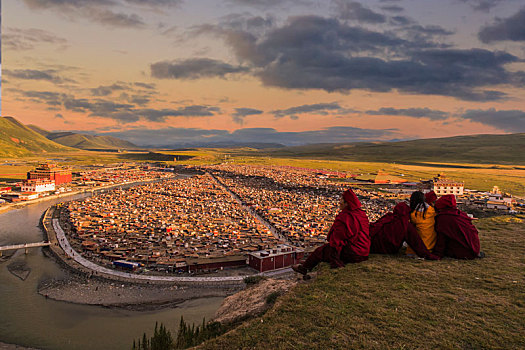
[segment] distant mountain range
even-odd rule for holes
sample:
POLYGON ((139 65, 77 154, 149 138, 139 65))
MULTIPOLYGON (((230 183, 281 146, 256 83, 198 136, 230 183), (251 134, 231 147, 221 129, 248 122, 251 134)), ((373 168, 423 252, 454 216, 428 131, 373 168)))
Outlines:
MULTIPOLYGON (((416 163, 420 162, 512 164, 525 164, 525 133, 518 134, 492 135, 478 135, 390 142, 364 142, 337 144, 313 144, 301 146, 288 147, 275 143, 267 143, 225 142, 202 144, 192 147, 223 148, 245 148, 238 152, 256 156, 363 161, 416 163)), ((112 136, 99 136, 68 132, 51 132, 33 125, 25 125, 11 117, 0 117, 0 157, 17 157, 54 152, 71 152, 79 149, 88 150, 113 150, 120 149, 129 150, 146 149, 112 136)), ((164 148, 177 149, 191 146, 183 144, 169 146, 164 148)))
POLYGON ((344 160, 375 162, 437 162, 505 164, 525 164, 525 133, 498 135, 490 134, 404 141, 390 142, 365 142, 341 144, 315 144, 275 149, 266 152, 268 156, 281 157, 344 160))
POLYGON ((270 149, 286 147, 285 145, 277 143, 253 142, 252 143, 246 142, 224 141, 218 142, 201 142, 173 144, 169 145, 161 146, 157 146, 145 147, 148 148, 153 148, 171 150, 178 150, 192 148, 190 149, 201 148, 242 148, 265 149, 270 149))
POLYGON ((25 125, 21 123, 13 117, 0 117, 0 156, 7 157, 16 157, 53 152, 70 152, 76 149, 91 150, 107 150, 124 149, 129 150, 142 148, 129 142, 110 136, 100 136, 68 132, 51 132, 38 127, 34 125, 25 125))

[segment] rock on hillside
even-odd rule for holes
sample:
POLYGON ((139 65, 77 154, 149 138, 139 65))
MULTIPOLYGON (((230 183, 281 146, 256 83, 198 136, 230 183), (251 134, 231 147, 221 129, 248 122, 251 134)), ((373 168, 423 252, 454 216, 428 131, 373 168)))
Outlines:
POLYGON ((244 319, 245 317, 259 314, 263 312, 270 306, 267 301, 268 296, 276 292, 282 294, 286 292, 297 284, 297 281, 287 280, 267 279, 260 282, 256 285, 239 292, 226 298, 225 299, 215 314, 214 320, 223 324, 233 322, 244 319))

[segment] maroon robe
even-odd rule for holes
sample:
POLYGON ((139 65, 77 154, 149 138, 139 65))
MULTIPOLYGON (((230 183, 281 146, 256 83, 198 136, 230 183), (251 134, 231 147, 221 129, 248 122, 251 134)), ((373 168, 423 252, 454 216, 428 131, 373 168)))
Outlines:
POLYGON ((427 204, 432 204, 437 200, 437 196, 435 192, 433 190, 425 194, 425 200, 427 204))
POLYGON ((435 228, 437 235, 437 241, 433 251, 437 255, 441 257, 445 255, 457 259, 473 259, 479 256, 480 250, 480 243, 477 229, 472 223, 472 219, 467 216, 467 214, 457 209, 454 195, 446 195, 437 200, 435 207, 438 213, 435 219, 435 228))
POLYGON ((363 261, 368 258, 370 248, 369 227, 368 218, 366 214, 361 208, 361 204, 354 192, 349 189, 343 193, 343 198, 348 205, 338 214, 327 236, 328 242, 314 251, 310 255, 303 265, 306 269, 310 270, 322 261, 330 263, 333 268, 342 266, 346 263, 363 261))
POLYGON ((419 257, 425 258, 431 260, 438 260, 439 258, 430 252, 428 250, 418 234, 416 228, 409 222, 410 218, 410 208, 406 203, 402 202, 396 205, 392 213, 388 213, 375 222, 370 224, 370 229, 371 245, 370 252, 384 254, 397 254, 402 245, 405 240, 410 247, 414 250, 419 257))

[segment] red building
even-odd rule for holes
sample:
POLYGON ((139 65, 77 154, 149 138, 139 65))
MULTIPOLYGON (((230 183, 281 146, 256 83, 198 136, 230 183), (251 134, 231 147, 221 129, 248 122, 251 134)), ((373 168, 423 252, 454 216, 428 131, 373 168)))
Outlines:
POLYGON ((59 168, 52 164, 43 163, 45 164, 41 164, 33 170, 27 173, 27 180, 38 179, 42 179, 53 180, 55 181, 55 185, 59 185, 63 183, 68 183, 72 181, 72 174, 70 170, 59 168))
POLYGON ((11 187, 0 187, 0 193, 7 193, 11 191, 11 187))
POLYGON ((248 265, 258 271, 261 272, 283 268, 296 264, 303 258, 304 252, 302 249, 283 244, 270 249, 263 250, 251 253, 249 253, 248 265))

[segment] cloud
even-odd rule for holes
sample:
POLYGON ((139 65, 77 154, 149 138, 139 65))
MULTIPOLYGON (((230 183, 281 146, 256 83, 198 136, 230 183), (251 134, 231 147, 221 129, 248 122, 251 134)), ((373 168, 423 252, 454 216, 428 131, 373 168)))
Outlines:
POLYGON ((229 0, 228 2, 234 5, 239 5, 253 7, 255 8, 268 9, 272 7, 283 7, 287 6, 291 4, 296 5, 307 4, 310 2, 307 0, 229 0))
POLYGON ((144 89, 150 90, 154 90, 156 89, 156 85, 152 83, 134 82, 134 85, 144 89))
POLYGON ((62 105, 62 100, 68 96, 62 93, 55 92, 49 91, 37 91, 29 90, 9 89, 10 92, 18 93, 22 96, 27 98, 33 102, 46 104, 50 106, 57 106, 62 105))
POLYGON ((3 30, 2 37, 2 48, 7 51, 14 50, 30 50, 41 44, 49 44, 58 45, 62 48, 66 47, 67 43, 67 40, 48 31, 34 28, 25 29, 8 27, 3 30))
POLYGON ((102 10, 93 8, 88 11, 88 16, 93 19, 95 19, 102 24, 109 26, 118 27, 143 27, 145 24, 141 17, 135 14, 116 13, 110 10, 102 10))
POLYGON ((80 113, 89 113, 89 116, 106 118, 116 120, 125 123, 135 122, 141 119, 157 122, 165 121, 169 117, 206 117, 215 115, 216 112, 220 112, 220 109, 217 107, 201 105, 194 105, 186 106, 175 109, 166 109, 136 108, 135 104, 119 103, 107 100, 97 99, 92 101, 84 98, 66 98, 63 103, 65 109, 80 113))
POLYGON ((505 70, 504 64, 518 61, 516 57, 505 53, 474 49, 469 50, 427 50, 414 53, 411 58, 400 60, 389 60, 373 57, 349 57, 336 53, 316 51, 313 55, 306 57, 295 51, 284 55, 261 71, 260 76, 265 85, 298 89, 322 89, 328 91, 346 91, 354 89, 365 89, 378 92, 388 92, 396 89, 406 93, 450 96, 465 100, 480 101, 498 100, 505 97, 504 93, 492 90, 478 90, 484 86, 511 83, 516 75, 505 70))
POLYGON ((113 93, 114 91, 127 90, 127 87, 122 84, 118 83, 117 83, 107 86, 100 86, 96 88, 91 88, 91 92, 93 96, 107 96, 113 93))
POLYGON ((457 49, 440 41, 454 33, 442 27, 429 25, 423 26, 406 17, 396 30, 380 32, 348 24, 337 19, 312 15, 291 17, 279 27, 273 27, 258 35, 241 29, 233 29, 224 24, 216 25, 208 24, 193 28, 193 35, 211 34, 223 38, 243 67, 250 67, 250 73, 261 80, 264 85, 288 89, 319 89, 331 92, 347 92, 357 89, 379 92, 398 91, 402 93, 448 96, 467 101, 492 101, 505 99, 507 95, 497 89, 502 85, 520 86, 524 72, 507 70, 506 65, 521 60, 507 52, 478 49, 457 49))
MULTIPOLYGON (((122 4, 120 1, 114 0, 27 0, 23 2, 30 8, 38 10, 51 10, 59 13, 74 21, 80 18, 88 18, 101 24, 114 27, 135 28, 139 28, 145 25, 141 17, 135 14, 131 14, 118 12, 114 12, 111 8, 122 4)), ((146 3, 162 3, 167 1, 147 1, 146 3)))
POLYGON ((383 15, 373 11, 371 9, 364 7, 361 3, 352 1, 344 0, 333 0, 336 7, 337 14, 339 18, 347 20, 347 19, 365 23, 374 23, 374 24, 386 22, 386 17, 383 15))
POLYGON ((487 110, 468 110, 460 116, 460 118, 492 126, 504 131, 511 132, 525 132, 525 112, 521 110, 496 110, 492 108, 487 110))
POLYGON ((411 108, 405 109, 387 108, 385 107, 378 110, 369 110, 364 113, 370 115, 377 115, 400 116, 406 116, 418 118, 427 118, 433 120, 441 120, 445 119, 449 117, 449 113, 437 110, 433 110, 428 108, 411 108))
POLYGON ((163 79, 187 79, 189 80, 203 78, 216 78, 214 77, 225 78, 228 74, 240 73, 248 71, 247 67, 238 66, 234 66, 224 62, 206 58, 194 58, 192 59, 169 61, 163 61, 151 64, 151 75, 156 78, 163 79))
POLYGON ((394 5, 386 5, 381 7, 384 11, 387 11, 396 13, 403 12, 404 10, 404 8, 400 6, 394 5))
POLYGON ((506 0, 456 0, 467 4, 475 10, 479 11, 488 12, 494 7, 504 2, 506 0))
POLYGON ((391 139, 397 136, 396 129, 365 129, 350 127, 330 127, 318 130, 299 132, 280 132, 272 128, 249 128, 239 129, 231 133, 225 130, 210 130, 190 128, 168 128, 153 130, 135 129, 124 131, 105 133, 109 135, 119 137, 140 145, 164 146, 179 147, 205 145, 211 145, 215 143, 277 143, 287 145, 300 145, 314 143, 345 143, 361 141, 371 141, 391 139))
POLYGON ((64 82, 72 82, 73 80, 60 77, 57 70, 51 69, 46 70, 26 69, 20 69, 10 70, 4 69, 3 74, 9 77, 14 79, 25 80, 38 80, 47 81, 56 84, 60 84, 64 82))
POLYGON ((177 6, 183 3, 183 0, 123 0, 127 3, 143 6, 158 7, 170 7, 177 6))
POLYGON ((280 118, 288 116, 297 118, 299 114, 307 114, 326 115, 332 112, 342 113, 347 112, 353 112, 353 110, 347 110, 343 108, 336 102, 326 103, 310 104, 293 107, 286 109, 276 110, 272 111, 272 112, 276 118, 280 118))
POLYGON ((232 114, 232 118, 234 122, 240 125, 242 125, 246 116, 255 115, 259 115, 263 113, 264 113, 264 111, 256 109, 250 108, 235 108, 235 112, 232 114))
POLYGON ((478 38, 485 43, 489 43, 495 41, 502 41, 506 40, 513 41, 525 41, 525 8, 523 8, 512 16, 504 19, 500 19, 498 18, 494 24, 483 27, 478 34, 478 38))

